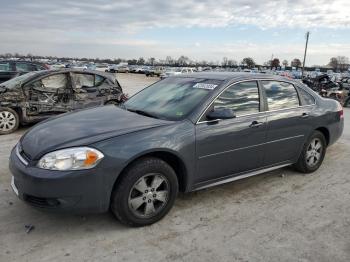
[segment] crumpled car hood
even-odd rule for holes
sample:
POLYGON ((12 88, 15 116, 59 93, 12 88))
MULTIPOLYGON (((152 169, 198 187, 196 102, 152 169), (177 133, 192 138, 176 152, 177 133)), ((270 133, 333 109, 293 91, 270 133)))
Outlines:
POLYGON ((54 150, 70 147, 88 145, 106 139, 141 130, 174 123, 170 121, 161 120, 140 115, 119 108, 113 105, 108 106, 99 107, 62 115, 41 123, 35 126, 26 133, 22 138, 20 142, 24 153, 33 160, 36 160, 44 154, 54 150))

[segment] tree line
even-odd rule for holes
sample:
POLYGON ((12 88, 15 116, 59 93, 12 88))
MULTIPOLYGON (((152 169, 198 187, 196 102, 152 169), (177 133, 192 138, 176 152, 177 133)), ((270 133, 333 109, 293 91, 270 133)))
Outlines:
MULTIPOLYGON (((252 57, 247 57, 238 62, 234 59, 230 59, 226 57, 223 57, 222 61, 208 61, 204 60, 200 61, 195 61, 186 56, 183 55, 177 58, 175 58, 168 56, 164 59, 157 60, 155 57, 145 58, 141 57, 137 59, 127 59, 117 58, 113 59, 93 58, 63 57, 34 55, 30 54, 25 55, 17 53, 6 53, 4 54, 0 54, 0 59, 8 59, 13 58, 31 60, 37 60, 42 59, 55 60, 62 63, 68 63, 73 60, 80 61, 98 63, 118 64, 124 62, 130 65, 153 65, 176 66, 209 66, 236 67, 241 66, 247 68, 251 68, 263 66, 272 69, 277 69, 281 67, 294 67, 297 69, 301 68, 302 64, 301 60, 298 58, 294 58, 290 63, 285 59, 281 61, 279 58, 273 58, 270 60, 265 62, 261 65, 257 64, 252 57)), ((349 69, 349 58, 342 56, 332 57, 327 65, 335 71, 344 71, 349 69)))

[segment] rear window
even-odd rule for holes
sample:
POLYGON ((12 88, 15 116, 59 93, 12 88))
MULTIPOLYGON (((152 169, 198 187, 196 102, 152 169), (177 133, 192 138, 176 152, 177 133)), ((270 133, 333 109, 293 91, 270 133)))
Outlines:
POLYGON ((87 74, 76 73, 72 73, 72 80, 75 86, 75 88, 90 87, 96 87, 101 85, 105 80, 105 78, 99 75, 87 74))
POLYGON ((310 94, 304 90, 300 88, 299 89, 300 99, 302 103, 302 105, 311 105, 315 104, 315 98, 310 94))
POLYGON ((291 84, 286 82, 272 81, 262 81, 263 86, 265 89, 268 105, 269 110, 277 110, 281 109, 294 108, 299 106, 300 105, 298 95, 294 85, 291 84))

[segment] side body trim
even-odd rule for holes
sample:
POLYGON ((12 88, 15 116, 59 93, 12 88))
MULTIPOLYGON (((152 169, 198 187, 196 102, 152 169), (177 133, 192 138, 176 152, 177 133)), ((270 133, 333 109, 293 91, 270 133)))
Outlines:
POLYGON ((293 163, 284 163, 286 164, 282 164, 258 170, 257 170, 247 173, 241 175, 235 176, 215 182, 207 184, 208 185, 200 186, 200 184, 202 184, 206 182, 200 183, 199 183, 199 187, 194 187, 196 188, 192 191, 195 191, 223 184, 246 178, 264 173, 285 167, 290 165, 293 163))

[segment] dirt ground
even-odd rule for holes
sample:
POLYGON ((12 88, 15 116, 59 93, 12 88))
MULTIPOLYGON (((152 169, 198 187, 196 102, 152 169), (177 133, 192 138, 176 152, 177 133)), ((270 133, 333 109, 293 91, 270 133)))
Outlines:
MULTIPOLYGON (((38 211, 18 200, 10 188, 11 175, 7 165, 10 151, 27 128, 22 128, 14 134, 0 137, 0 261, 163 261, 304 261, 350 261, 350 109, 345 109, 346 121, 344 135, 336 144, 329 148, 323 165, 318 171, 310 175, 302 175, 287 168, 201 191, 179 196, 173 209, 163 220, 151 226, 143 228, 128 228, 122 225, 109 213, 83 216, 61 215, 38 211), (24 225, 33 224, 36 228, 27 235, 24 225)), ((139 75, 123 74, 118 77, 126 93, 131 94, 156 80, 139 75)))

